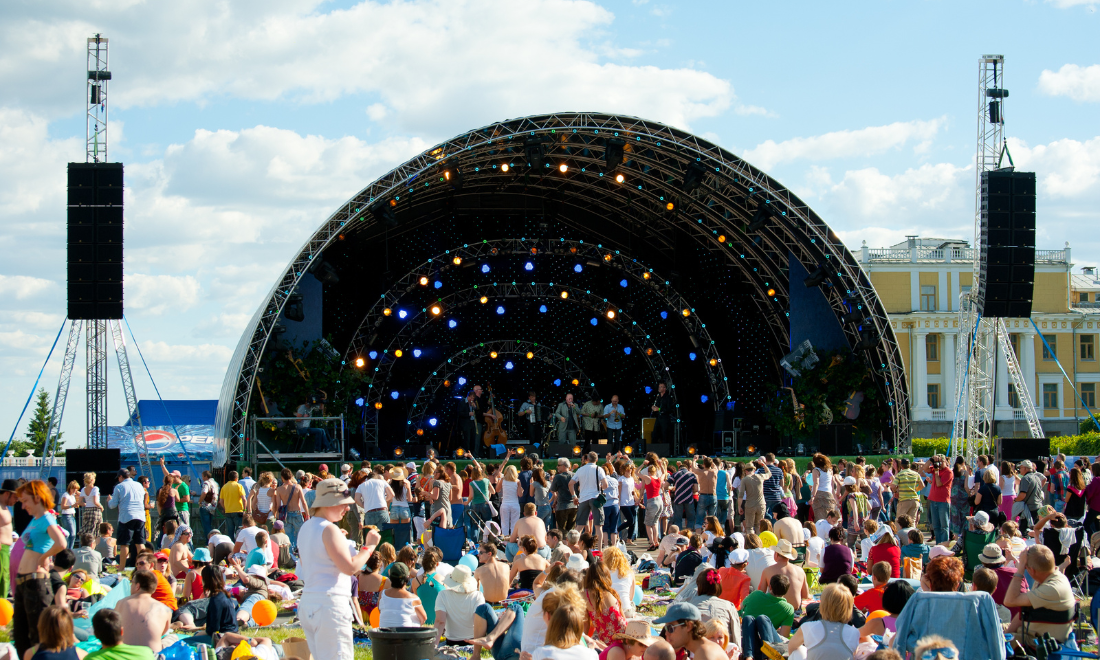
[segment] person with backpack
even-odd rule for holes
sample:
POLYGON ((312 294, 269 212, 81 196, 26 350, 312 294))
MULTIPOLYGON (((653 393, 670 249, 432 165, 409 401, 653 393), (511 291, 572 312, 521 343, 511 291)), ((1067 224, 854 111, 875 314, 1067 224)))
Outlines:
POLYGON ((210 531, 214 529, 214 520, 219 498, 219 485, 209 470, 202 471, 202 484, 199 496, 199 517, 203 535, 198 538, 205 538, 209 536, 210 531))

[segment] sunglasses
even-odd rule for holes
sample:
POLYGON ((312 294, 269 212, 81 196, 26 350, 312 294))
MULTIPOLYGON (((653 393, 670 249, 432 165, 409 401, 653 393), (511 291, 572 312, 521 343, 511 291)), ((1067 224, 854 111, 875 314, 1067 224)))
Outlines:
POLYGON ((666 633, 670 633, 681 627, 688 625, 688 622, 685 621, 678 623, 669 624, 664 627, 664 630, 666 633))
POLYGON ((921 656, 921 660, 936 660, 937 656, 941 656, 946 660, 956 660, 958 656, 958 651, 954 648, 947 647, 943 648, 939 648, 929 649, 923 652, 921 656))

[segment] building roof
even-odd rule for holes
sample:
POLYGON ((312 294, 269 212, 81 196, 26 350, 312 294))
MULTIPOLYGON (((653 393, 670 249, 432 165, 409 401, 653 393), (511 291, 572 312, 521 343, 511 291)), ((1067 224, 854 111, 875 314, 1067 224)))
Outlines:
MULTIPOLYGON (((916 240, 916 247, 926 247, 940 249, 948 245, 964 247, 969 247, 969 242, 962 239, 928 237, 926 238, 918 237, 916 240)), ((909 242, 907 240, 890 246, 890 249, 909 249, 909 242)))
MULTIPOLYGON (((155 426, 214 425, 218 400, 141 400, 137 403, 143 426, 148 427, 155 426)), ((127 426, 134 426, 136 421, 132 418, 127 422, 127 426)))
POLYGON ((1092 274, 1084 273, 1071 275, 1071 283, 1070 281, 1071 290, 1082 292, 1100 292, 1100 279, 1093 270, 1092 274))

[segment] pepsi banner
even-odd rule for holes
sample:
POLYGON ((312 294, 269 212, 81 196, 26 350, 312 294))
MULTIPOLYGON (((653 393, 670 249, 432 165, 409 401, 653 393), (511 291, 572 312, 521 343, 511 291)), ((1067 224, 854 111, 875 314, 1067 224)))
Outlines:
MULTIPOLYGON (((215 444, 215 427, 211 425, 182 425, 174 427, 144 427, 144 439, 153 462, 163 455, 168 462, 183 461, 189 455, 191 461, 211 461, 217 463, 216 454, 225 452, 215 444), (175 430, 179 431, 179 438, 176 434, 175 430)), ((124 426, 107 427, 108 447, 120 449, 124 461, 129 456, 137 457, 138 451, 136 427, 124 426)), ((224 463, 224 455, 219 459, 224 463)))

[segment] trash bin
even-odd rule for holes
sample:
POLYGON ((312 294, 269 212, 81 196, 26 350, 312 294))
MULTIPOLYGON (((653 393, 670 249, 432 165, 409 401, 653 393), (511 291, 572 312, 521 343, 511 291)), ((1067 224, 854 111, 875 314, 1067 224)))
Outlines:
POLYGON ((424 627, 398 627, 394 628, 377 628, 368 630, 367 634, 371 641, 374 660, 423 660, 435 657, 435 640, 436 632, 434 628, 424 627))

